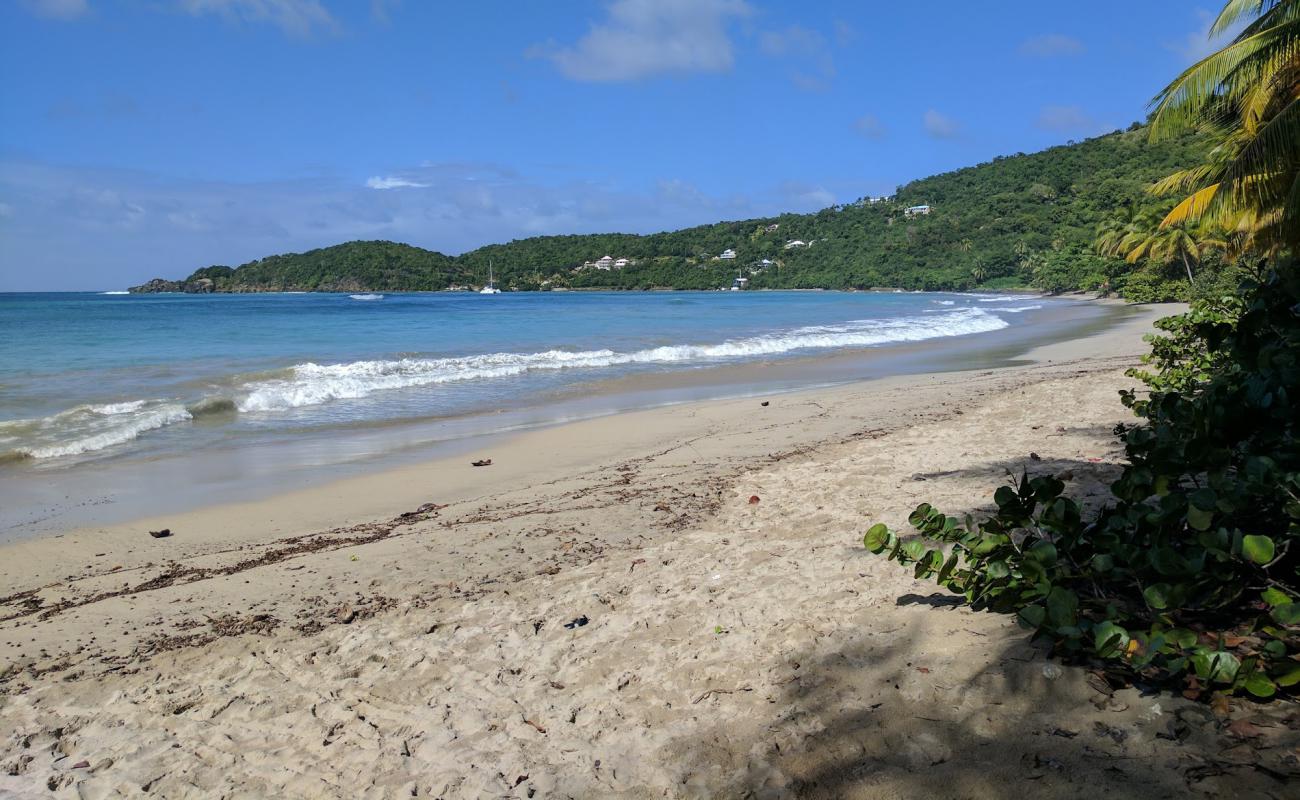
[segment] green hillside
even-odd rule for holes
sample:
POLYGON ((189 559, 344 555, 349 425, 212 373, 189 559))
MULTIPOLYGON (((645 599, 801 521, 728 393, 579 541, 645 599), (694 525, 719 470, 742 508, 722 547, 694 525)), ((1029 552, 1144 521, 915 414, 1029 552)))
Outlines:
POLYGON ((1121 289, 1132 267, 1092 253, 1096 225, 1129 205, 1152 205, 1145 189, 1156 179, 1197 162, 1208 148, 1194 135, 1152 145, 1143 129, 1135 129, 1027 155, 1021 154, 908 183, 894 197, 874 202, 865 200, 812 213, 726 222, 649 235, 617 234, 543 236, 486 246, 455 257, 390 242, 353 242, 298 254, 275 255, 236 268, 206 267, 180 283, 156 282, 140 290, 194 290, 197 285, 219 291, 311 290, 362 291, 434 290, 457 284, 483 284, 491 259, 500 286, 513 289, 574 288, 718 288, 743 271, 755 288, 841 288, 968 289, 977 286, 1033 285, 1053 291, 1109 285, 1121 289), (605 255, 633 260, 631 267, 607 271, 580 267, 605 255), (930 205, 930 214, 907 214, 909 206, 930 205), (727 248, 736 252, 735 260, 718 259, 727 248), (786 246, 797 240, 808 246, 786 246))

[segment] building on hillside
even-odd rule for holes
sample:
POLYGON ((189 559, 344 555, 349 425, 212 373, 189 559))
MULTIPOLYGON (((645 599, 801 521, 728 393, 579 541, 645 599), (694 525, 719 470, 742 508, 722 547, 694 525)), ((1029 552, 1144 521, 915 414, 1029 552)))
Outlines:
POLYGON ((724 260, 734 260, 737 256, 735 250, 728 248, 719 255, 719 259, 724 260))
POLYGON ((774 223, 766 226, 765 229, 766 232, 774 232, 778 230, 780 226, 779 223, 774 223))
POLYGON ((606 255, 594 262, 595 269, 604 271, 608 271, 613 268, 614 260, 611 256, 606 255))
POLYGON ((792 240, 786 242, 782 249, 789 250, 808 247, 808 243, 801 240, 792 240))
POLYGON ((931 205, 927 204, 915 205, 917 206, 908 207, 905 211, 905 216, 912 217, 931 214, 932 209, 931 205))
POLYGON ((739 276, 734 279, 731 289, 733 291, 740 291, 748 288, 749 283, 749 279, 743 276, 739 276))

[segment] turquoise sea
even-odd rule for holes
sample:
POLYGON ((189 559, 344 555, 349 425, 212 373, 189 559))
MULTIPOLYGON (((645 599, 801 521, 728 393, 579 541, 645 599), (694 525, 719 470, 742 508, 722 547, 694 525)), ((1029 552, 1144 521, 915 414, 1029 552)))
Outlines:
POLYGON ((484 433, 695 397, 754 393, 905 371, 960 367, 981 353, 1012 352, 1017 344, 1067 336, 1099 323, 1109 310, 1086 301, 1017 295, 841 292, 695 292, 621 293, 551 292, 483 296, 457 293, 389 294, 126 295, 115 293, 0 294, 0 506, 0 526, 37 515, 43 489, 75 477, 80 491, 128 492, 132 475, 158 470, 157 463, 184 465, 189 487, 207 482, 229 488, 284 470, 333 470, 484 433), (810 359, 853 353, 863 358, 828 372, 806 367, 810 359), (204 459, 229 465, 216 476, 198 465, 204 459), (757 376, 743 366, 789 366, 757 376))

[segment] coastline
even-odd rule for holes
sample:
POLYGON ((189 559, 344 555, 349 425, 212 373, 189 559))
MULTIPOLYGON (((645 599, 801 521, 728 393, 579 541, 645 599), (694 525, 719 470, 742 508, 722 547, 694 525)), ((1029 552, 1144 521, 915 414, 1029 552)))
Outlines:
MULTIPOLYGON (((1023 364, 1022 354, 1036 345, 1090 336, 1137 312, 1121 303, 1074 299, 1067 303, 1041 302, 1015 317, 1022 324, 976 334, 936 337, 746 361, 600 377, 595 374, 535 392, 525 390, 486 398, 487 405, 466 401, 413 413, 407 406, 392 416, 342 417, 281 431, 235 416, 197 410, 238 403, 238 393, 226 388, 203 389, 201 399, 161 391, 144 414, 178 414, 182 424, 131 434, 132 418, 121 418, 132 440, 119 446, 62 459, 26 459, 0 465, 0 543, 59 533, 82 526, 111 524, 270 497, 353 476, 372 474, 448 456, 459 456, 523 432, 602 416, 705 401, 763 396, 911 374, 935 373, 1023 364)), ((140 386, 83 403, 113 403, 151 396, 152 387, 140 386)), ((335 391, 333 385, 310 385, 302 391, 335 391)))
POLYGON ((1154 319, 1177 310, 1147 307, 1107 332, 1026 352, 1021 366, 904 376, 755 398, 687 403, 526 431, 475 448, 493 466, 473 469, 462 455, 433 460, 260 500, 0 545, 3 676, 0 789, 27 796, 236 793, 285 796, 619 796, 998 797, 1014 781, 1033 780, 1037 797, 1074 797, 1086 790, 1164 797, 1187 791, 1267 793, 1284 757, 1290 744, 1188 781, 1186 774, 1231 746, 1191 702, 1090 687, 1087 672, 1046 662, 1008 618, 970 612, 860 548, 861 531, 874 520, 898 524, 922 498, 954 513, 985 508, 1003 470, 1070 471, 1070 491, 1100 503, 1121 451, 1109 429, 1129 416, 1116 397, 1154 319), (1158 737, 1174 719, 1190 731, 1171 740, 1158 737))

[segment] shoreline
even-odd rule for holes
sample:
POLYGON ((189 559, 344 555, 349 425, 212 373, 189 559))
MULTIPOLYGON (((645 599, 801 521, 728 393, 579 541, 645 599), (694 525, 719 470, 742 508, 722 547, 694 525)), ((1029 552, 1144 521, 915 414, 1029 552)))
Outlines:
POLYGON ((953 513, 986 509, 1003 470, 1070 471, 1070 490, 1087 503, 1101 502, 1121 451, 1109 428, 1130 416, 1115 397, 1153 319, 1175 311, 1150 308, 1104 334, 1032 350, 1022 366, 892 378, 755 399, 703 402, 599 418, 521 434, 484 453, 494 465, 472 469, 463 457, 430 462, 263 501, 0 546, 0 651, 6 655, 0 678, 0 791, 100 796, 234 794, 297 797, 405 796, 816 797, 1001 797, 1009 785, 1032 779, 1037 797, 1074 797, 1087 790, 1162 797, 1196 791, 1268 794, 1292 744, 1233 761, 1220 756, 1234 746, 1205 709, 1178 698, 1096 688, 1085 670, 1046 662, 1007 616, 976 614, 860 547, 861 531, 875 520, 898 525, 921 499, 953 513), (171 527, 169 538, 150 538, 149 525, 171 527))
POLYGON ((902 376, 1024 364, 1023 354, 1037 345, 1089 336, 1144 312, 1120 302, 1096 300, 1089 303, 1029 312, 1030 331, 1015 326, 989 332, 740 363, 611 377, 598 377, 510 403, 490 413, 458 412, 445 416, 369 421, 305 431, 287 437, 212 445, 196 431, 200 446, 191 452, 179 448, 180 437, 164 428, 162 450, 127 451, 64 465, 26 462, 0 466, 6 488, 0 492, 0 543, 20 541, 91 525, 118 524, 289 493, 303 488, 464 455, 532 431, 608 416, 699 403, 781 395, 902 376))

